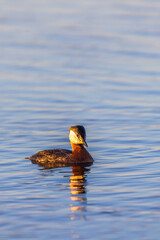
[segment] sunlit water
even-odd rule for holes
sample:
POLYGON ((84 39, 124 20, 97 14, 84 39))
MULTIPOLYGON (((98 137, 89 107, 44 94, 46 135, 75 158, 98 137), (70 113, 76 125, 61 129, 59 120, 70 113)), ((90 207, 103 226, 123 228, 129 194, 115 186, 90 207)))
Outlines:
POLYGON ((160 231, 160 85, 160 1, 100 1, 96 0, 90 1, 50 1, 34 0, 30 1, 2 0, 0 11, 0 142, 1 159, 0 164, 0 239, 7 239, 159 239, 160 231), (84 169, 61 168, 51 169, 45 169, 33 164, 25 158, 42 149, 59 148, 71 149, 68 137, 68 130, 70 125, 81 124, 85 126, 87 134, 88 149, 95 161, 93 165, 84 169))

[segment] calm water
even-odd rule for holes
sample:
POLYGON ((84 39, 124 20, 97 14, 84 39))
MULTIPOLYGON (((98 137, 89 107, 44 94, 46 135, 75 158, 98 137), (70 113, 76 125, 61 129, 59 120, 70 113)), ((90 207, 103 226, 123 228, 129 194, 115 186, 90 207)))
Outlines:
POLYGON ((0 18, 0 145, 1 158, 0 163, 0 239, 93 239, 159 239, 160 229, 160 91, 160 2, 155 0, 143 0, 131 2, 126 0, 106 1, 91 0, 73 1, 32 0, 32 1, 1 0, 0 18), (95 164, 85 169, 66 168, 45 169, 33 164, 24 158, 42 149, 57 148, 71 149, 68 137, 68 130, 70 125, 81 124, 86 127, 89 151, 95 160, 95 164))

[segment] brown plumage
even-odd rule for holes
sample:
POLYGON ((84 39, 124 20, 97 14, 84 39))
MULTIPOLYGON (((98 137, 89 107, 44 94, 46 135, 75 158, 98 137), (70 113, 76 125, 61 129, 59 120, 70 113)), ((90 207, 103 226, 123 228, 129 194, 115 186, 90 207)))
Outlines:
POLYGON ((72 149, 72 151, 63 149, 57 149, 45 150, 38 152, 30 157, 27 158, 33 162, 31 163, 36 163, 42 166, 46 165, 54 167, 71 166, 82 164, 92 163, 94 161, 89 152, 85 149, 84 145, 87 146, 86 139, 86 135, 84 127, 77 125, 79 126, 74 126, 70 127, 69 132, 69 138, 71 143, 72 149))

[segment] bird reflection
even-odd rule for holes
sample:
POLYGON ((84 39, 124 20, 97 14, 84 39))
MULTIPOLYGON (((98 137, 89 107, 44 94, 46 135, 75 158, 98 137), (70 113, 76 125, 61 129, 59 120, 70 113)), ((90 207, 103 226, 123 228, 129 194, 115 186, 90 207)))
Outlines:
POLYGON ((73 176, 70 176, 70 182, 69 186, 70 188, 71 194, 70 198, 73 202, 70 207, 72 213, 70 217, 72 221, 73 220, 79 218, 84 218, 83 215, 78 216, 75 214, 73 213, 80 212, 85 212, 86 210, 87 199, 86 194, 86 190, 87 182, 86 178, 87 174, 86 173, 91 170, 84 166, 73 166, 72 168, 72 172, 73 176))
POLYGON ((90 170, 90 168, 89 168, 92 164, 93 163, 81 164, 75 164, 71 166, 67 164, 67 165, 63 163, 64 164, 57 164, 53 163, 41 164, 40 162, 39 166, 43 167, 43 169, 50 169, 62 167, 71 167, 72 169, 72 174, 69 178, 70 183, 69 181, 70 194, 71 192, 70 198, 72 201, 71 205, 70 206, 71 213, 70 218, 72 220, 79 219, 83 219, 85 218, 83 214, 76 214, 79 212, 85 212, 86 210, 87 200, 86 193, 87 179, 86 181, 87 175, 87 174, 90 170))

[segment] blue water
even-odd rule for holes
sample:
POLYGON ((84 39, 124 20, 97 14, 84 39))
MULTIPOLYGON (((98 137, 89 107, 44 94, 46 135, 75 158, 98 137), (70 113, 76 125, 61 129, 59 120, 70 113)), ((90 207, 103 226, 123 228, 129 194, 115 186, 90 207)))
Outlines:
POLYGON ((142 0, 133 2, 124 0, 120 1, 84 1, 50 1, 34 0, 30 1, 2 0, 0 11, 0 138, 0 232, 1 239, 33 239, 38 240, 49 239, 115 239, 151 239, 158 240, 160 232, 160 123, 160 1, 142 0), (32 163, 24 158, 44 149, 57 148, 71 149, 68 137, 69 126, 80 124, 86 126, 88 149, 95 161, 93 165, 84 169, 61 168, 45 169, 32 163))

